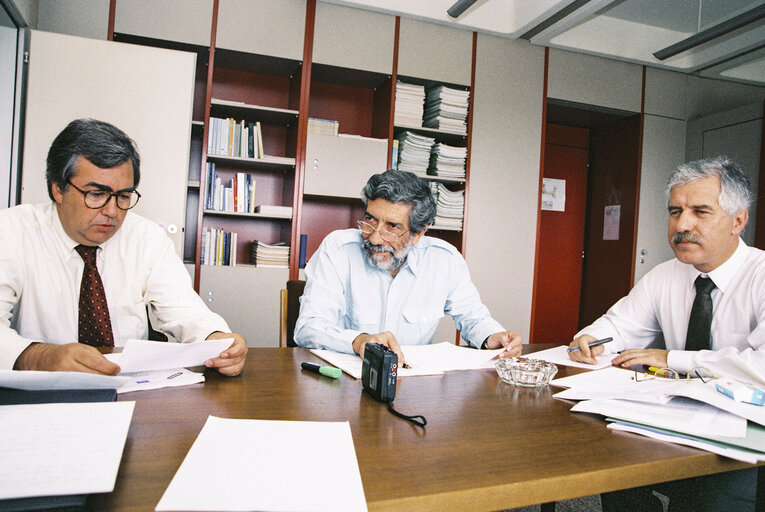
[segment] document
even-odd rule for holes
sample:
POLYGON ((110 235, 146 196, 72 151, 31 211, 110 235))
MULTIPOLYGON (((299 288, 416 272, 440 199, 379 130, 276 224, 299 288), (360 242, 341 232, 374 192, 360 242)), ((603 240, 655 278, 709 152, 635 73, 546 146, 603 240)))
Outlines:
POLYGON ((228 338, 217 340, 202 340, 191 343, 158 342, 145 340, 128 340, 121 353, 107 354, 107 359, 121 366, 121 373, 131 373, 182 368, 203 365, 206 360, 214 358, 231 346, 234 338, 228 338))
POLYGON ((569 357, 567 350, 569 347, 567 344, 561 346, 531 353, 522 356, 528 358, 539 359, 559 365, 590 369, 600 369, 610 367, 615 354, 604 354, 596 357, 598 363, 594 365, 572 361, 569 357))
POLYGON ((0 474, 0 499, 110 492, 113 490, 135 402, 117 402, 63 403, 10 405, 0 407, 0 459, 2 463, 0 474))
POLYGON ((31 391, 64 389, 68 390, 83 389, 118 389, 129 381, 130 377, 120 376, 110 376, 91 374, 79 372, 49 371, 34 371, 0 370, 0 387, 31 391))
POLYGON ((227 419, 210 416, 158 504, 156 511, 296 511, 366 511, 367 507, 349 422, 316 422, 227 419), (230 446, 235 446, 236 454, 232 457, 230 446))
POLYGON ((202 373, 194 372, 184 368, 179 369, 161 370, 128 374, 131 380, 116 390, 120 394, 135 391, 150 390, 168 387, 172 387, 185 386, 206 381, 202 373))
MULTIPOLYGON (((449 342, 424 345, 407 345, 401 347, 409 368, 398 367, 398 377, 405 377, 427 375, 439 375, 446 371, 463 370, 468 370, 494 367, 494 359, 505 349, 485 350, 477 350, 472 348, 457 346, 449 342)), ((357 379, 361 379, 362 358, 355 354, 346 354, 320 349, 311 349, 311 352, 331 364, 341 369, 349 375, 357 379)))

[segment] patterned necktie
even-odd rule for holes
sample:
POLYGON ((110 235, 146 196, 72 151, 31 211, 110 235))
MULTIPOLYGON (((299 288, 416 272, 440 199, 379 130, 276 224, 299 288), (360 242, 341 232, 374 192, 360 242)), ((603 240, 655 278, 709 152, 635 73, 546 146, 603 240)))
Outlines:
POLYGON ((112 329, 108 307, 102 281, 96 265, 97 247, 91 246, 78 245, 75 249, 81 256, 85 264, 82 277, 79 301, 78 342, 94 346, 114 346, 112 329))
POLYGON ((696 295, 692 306, 686 340, 685 350, 702 350, 710 348, 711 327, 712 319, 712 305, 711 292, 716 287, 714 283, 711 279, 699 275, 695 281, 696 295))

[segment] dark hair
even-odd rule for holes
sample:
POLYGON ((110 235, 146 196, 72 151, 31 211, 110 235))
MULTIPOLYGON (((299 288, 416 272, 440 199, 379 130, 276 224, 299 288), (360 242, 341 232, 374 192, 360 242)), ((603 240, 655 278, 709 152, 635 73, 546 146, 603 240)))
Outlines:
POLYGON ((391 202, 411 205, 411 210, 409 216, 409 228, 411 233, 419 233, 428 226, 433 224, 436 211, 436 204, 431 192, 429 183, 413 173, 405 171, 388 170, 382 173, 375 174, 370 178, 362 191, 362 199, 366 207, 368 201, 381 198, 391 202))
POLYGON ((720 156, 712 158, 703 159, 682 164, 673 171, 668 178, 666 190, 667 204, 669 204, 669 198, 674 187, 700 179, 716 176, 720 178, 721 190, 717 200, 721 207, 727 214, 733 216, 739 211, 750 207, 753 196, 749 180, 740 165, 726 156, 720 156))
POLYGON ((134 179, 133 186, 137 186, 140 179, 140 159, 135 142, 122 131, 113 125, 93 119, 78 119, 69 123, 55 138, 49 150, 47 158, 46 177, 49 196, 53 201, 52 186, 54 182, 63 192, 68 187, 69 181, 75 174, 75 164, 80 155, 101 169, 112 168, 129 160, 132 165, 134 179))

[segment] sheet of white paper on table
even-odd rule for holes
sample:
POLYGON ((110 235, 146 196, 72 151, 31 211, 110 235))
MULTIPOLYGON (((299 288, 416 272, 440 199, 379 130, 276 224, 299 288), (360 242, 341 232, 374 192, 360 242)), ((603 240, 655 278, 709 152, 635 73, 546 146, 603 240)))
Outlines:
POLYGON ((78 372, 50 371, 34 371, 0 370, 0 387, 31 391, 40 390, 50 390, 101 389, 117 389, 130 381, 129 377, 100 375, 78 372))
POLYGON ((156 511, 295 511, 366 511, 367 507, 349 422, 315 422, 226 419, 210 416, 156 507, 156 511), (237 456, 232 457, 227 445, 236 446, 237 456))
POLYGON ((527 358, 539 359, 559 365, 590 369, 600 369, 610 367, 615 354, 604 354, 596 357, 598 363, 594 365, 572 361, 569 357, 567 350, 569 347, 565 345, 527 354, 523 356, 527 358))
POLYGON ((689 446, 714 453, 737 460, 753 464, 765 460, 765 456, 752 451, 722 446, 718 444, 705 442, 698 440, 672 435, 634 426, 615 423, 609 423, 608 428, 616 430, 634 433, 662 441, 689 446))
POLYGON ((121 402, 68 403, 9 405, 0 407, 0 458, 3 462, 0 474, 0 499, 109 492, 113 490, 135 403, 131 401, 121 402))
POLYGON ((158 389, 168 387, 177 387, 200 383, 205 381, 204 374, 190 371, 184 368, 179 369, 163 370, 125 374, 132 379, 117 390, 118 394, 137 391, 158 389))
POLYGON ((206 360, 217 357, 233 344, 233 337, 219 340, 201 340, 191 343, 160 342, 145 340, 128 340, 121 353, 109 354, 105 357, 121 366, 121 373, 131 373, 199 366, 204 364, 206 360))
POLYGON ((739 416, 726 412, 711 405, 682 397, 676 397, 665 404, 657 404, 615 399, 602 399, 581 401, 572 407, 570 411, 593 413, 641 424, 649 425, 702 437, 710 435, 721 435, 742 438, 746 436, 747 430, 747 420, 739 416))
MULTIPOLYGON (((407 363, 412 367, 410 369, 399 367, 398 376, 403 377, 441 374, 446 371, 459 370, 465 370, 494 367, 493 359, 504 349, 488 350, 477 350, 466 347, 460 347, 448 342, 424 345, 411 345, 401 346, 407 363)), ((346 354, 320 349, 311 349, 311 352, 331 364, 341 369, 349 375, 357 379, 361 378, 362 358, 354 354, 346 354)))

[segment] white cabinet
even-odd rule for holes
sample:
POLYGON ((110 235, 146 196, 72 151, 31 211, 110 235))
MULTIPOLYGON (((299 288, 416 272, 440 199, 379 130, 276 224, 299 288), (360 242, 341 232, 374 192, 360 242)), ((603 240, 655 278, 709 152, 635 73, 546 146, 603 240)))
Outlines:
POLYGON ((213 5, 213 0, 116 0, 114 32, 157 39, 187 43, 203 46, 209 46, 212 23, 213 5), (182 13, 183 23, 179 22, 179 14, 182 13))
POLYGON ((371 175, 386 171, 388 140, 343 135, 331 136, 308 134, 306 149, 306 158, 304 194, 314 195, 353 198, 359 198, 362 189, 371 175))

